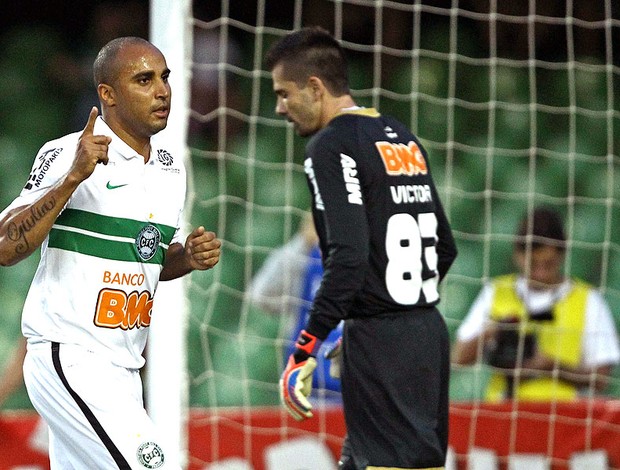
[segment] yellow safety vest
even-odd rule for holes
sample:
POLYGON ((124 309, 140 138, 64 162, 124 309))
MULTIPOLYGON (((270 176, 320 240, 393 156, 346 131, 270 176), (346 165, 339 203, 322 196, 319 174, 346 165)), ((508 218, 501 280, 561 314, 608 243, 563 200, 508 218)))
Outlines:
MULTIPOLYGON (((491 306, 490 318, 499 321, 517 317, 521 331, 535 334, 537 347, 545 355, 554 358, 559 365, 575 368, 580 364, 582 349, 582 338, 584 334, 586 301, 591 286, 573 278, 571 291, 553 306, 553 319, 543 322, 530 320, 525 305, 516 292, 516 275, 512 274, 498 277, 494 281, 494 295, 491 306)), ((567 401, 577 398, 577 388, 572 384, 553 377, 520 379, 514 393, 515 398, 526 401, 567 401)), ((506 397, 507 387, 506 375, 493 373, 487 386, 486 399, 492 402, 500 401, 506 397)))

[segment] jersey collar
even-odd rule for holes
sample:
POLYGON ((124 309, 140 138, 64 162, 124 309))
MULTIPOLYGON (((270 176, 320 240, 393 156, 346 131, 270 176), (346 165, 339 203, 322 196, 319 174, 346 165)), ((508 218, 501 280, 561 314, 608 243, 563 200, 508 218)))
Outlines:
POLYGON ((135 158, 144 159, 141 155, 133 149, 125 142, 121 138, 115 134, 103 119, 102 116, 98 116, 95 122, 94 131, 95 135, 105 135, 113 138, 109 146, 121 156, 127 160, 135 158))
POLYGON ((379 117, 380 113, 374 108, 368 108, 353 106, 355 107, 345 108, 341 109, 338 115, 350 114, 366 116, 371 117, 379 117))

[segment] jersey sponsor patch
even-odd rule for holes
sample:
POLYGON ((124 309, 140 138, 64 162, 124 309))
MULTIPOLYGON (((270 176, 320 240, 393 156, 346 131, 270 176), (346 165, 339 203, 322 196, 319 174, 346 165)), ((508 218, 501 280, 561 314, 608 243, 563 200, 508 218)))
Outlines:
POLYGON ((161 238, 161 234, 158 228, 149 224, 142 228, 135 239, 135 247, 140 258, 144 261, 150 260, 157 252, 161 238))
POLYGON ((354 159, 343 153, 340 154, 341 160, 341 164, 343 171, 343 175, 348 195, 348 203, 354 204, 363 205, 360 182, 358 176, 357 165, 354 159))
POLYGON ((41 183, 52 164, 64 148, 55 148, 43 152, 38 156, 39 165, 32 169, 27 182, 24 187, 24 189, 29 190, 35 187, 40 187, 41 183))
POLYGON ((100 291, 97 302, 94 320, 94 324, 99 327, 112 329, 119 328, 125 330, 129 330, 135 328, 144 328, 150 326, 153 298, 152 294, 147 290, 141 292, 135 291, 128 294, 123 290, 109 288, 105 288, 100 291))
POLYGON ((139 286, 144 285, 145 277, 144 273, 126 273, 112 272, 104 269, 103 277, 102 281, 107 284, 115 284, 122 285, 139 286))
POLYGON ((312 160, 308 157, 304 162, 304 169, 310 183, 313 189, 315 209, 319 210, 324 210, 324 204, 321 196, 313 167, 312 160))
POLYGON ((405 175, 409 176, 428 173, 427 165, 419 146, 412 140, 406 145, 402 143, 394 143, 381 141, 374 144, 381 155, 387 174, 392 176, 405 175))
POLYGON ((141 444, 138 448, 136 454, 138 460, 140 464, 146 468, 151 469, 155 469, 161 467, 164 463, 164 455, 163 451, 159 445, 154 442, 149 441, 141 444))

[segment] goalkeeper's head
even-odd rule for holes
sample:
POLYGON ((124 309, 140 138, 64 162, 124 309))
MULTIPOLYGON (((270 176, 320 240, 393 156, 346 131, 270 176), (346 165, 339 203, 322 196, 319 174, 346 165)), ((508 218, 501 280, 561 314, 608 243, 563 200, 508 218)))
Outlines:
POLYGON ((562 220, 558 212, 550 208, 544 207, 538 207, 531 213, 526 213, 520 221, 514 246, 514 260, 521 273, 528 278, 529 283, 531 288, 548 288, 559 284, 564 280, 562 265, 564 258, 566 240, 562 220))
POLYGON ((313 76, 319 77, 333 96, 337 97, 349 94, 347 60, 340 43, 326 30, 317 26, 303 28, 298 31, 293 32, 282 38, 271 47, 266 56, 265 61, 267 67, 271 72, 277 65, 284 65, 284 78, 294 82, 300 87, 306 86, 309 78, 313 76))
POLYGON ((310 136, 324 127, 343 110, 355 107, 355 103, 350 94, 348 82, 347 62, 341 44, 325 30, 319 27, 309 27, 288 34, 272 45, 265 59, 265 64, 272 74, 273 88, 277 98, 276 113, 284 117, 295 126, 296 132, 301 136, 310 136))

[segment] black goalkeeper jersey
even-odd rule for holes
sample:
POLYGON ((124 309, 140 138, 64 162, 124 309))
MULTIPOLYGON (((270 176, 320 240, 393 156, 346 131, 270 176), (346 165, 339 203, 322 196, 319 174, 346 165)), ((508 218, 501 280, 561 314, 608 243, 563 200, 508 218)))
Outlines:
POLYGON ((304 165, 312 198, 312 211, 320 242, 324 267, 324 277, 314 300, 307 330, 323 339, 341 319, 370 316, 388 312, 405 311, 436 305, 439 301, 438 284, 454 261, 457 252, 452 233, 433 182, 426 152, 417 138, 401 123, 372 109, 361 109, 337 115, 327 126, 312 137, 307 146, 304 165))

